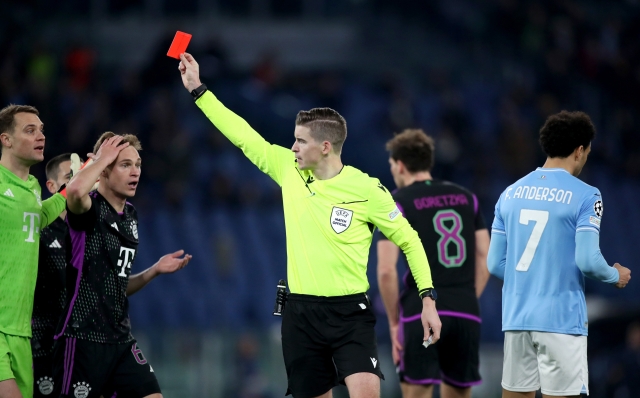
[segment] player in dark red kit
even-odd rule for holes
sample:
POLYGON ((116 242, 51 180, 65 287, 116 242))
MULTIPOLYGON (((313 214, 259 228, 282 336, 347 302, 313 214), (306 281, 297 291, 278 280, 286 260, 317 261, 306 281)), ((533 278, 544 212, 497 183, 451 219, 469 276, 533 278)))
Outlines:
POLYGON ((119 397, 162 397, 155 374, 132 336, 128 308, 128 297, 141 289, 152 279, 162 273, 172 273, 186 266, 191 257, 181 250, 164 256, 154 265, 141 273, 129 276, 138 249, 138 223, 136 210, 127 200, 135 195, 141 173, 140 143, 134 135, 121 136, 108 132, 100 137, 89 157, 94 161, 77 174, 67 187, 67 220, 69 231, 66 308, 58 328, 54 350, 54 378, 56 391, 60 391, 60 397, 99 397, 115 390, 119 397), (90 190, 99 177, 100 183, 96 192, 90 190))
POLYGON ((413 275, 408 271, 404 278, 405 289, 399 296, 396 265, 400 249, 388 240, 382 239, 377 243, 379 287, 388 315, 393 346, 393 358, 398 367, 404 398, 431 398, 434 384, 441 384, 441 397, 446 398, 471 398, 471 387, 482 382, 478 371, 479 361, 480 317, 478 300, 487 282, 489 275, 486 262, 489 243, 489 235, 475 195, 466 189, 452 183, 433 179, 430 172, 434 162, 434 141, 421 130, 405 130, 387 143, 391 172, 398 189, 393 196, 400 210, 419 235, 430 263, 434 286, 438 292, 437 309, 442 321, 442 334, 439 342, 425 349, 423 345, 423 332, 419 321, 422 308, 413 275))

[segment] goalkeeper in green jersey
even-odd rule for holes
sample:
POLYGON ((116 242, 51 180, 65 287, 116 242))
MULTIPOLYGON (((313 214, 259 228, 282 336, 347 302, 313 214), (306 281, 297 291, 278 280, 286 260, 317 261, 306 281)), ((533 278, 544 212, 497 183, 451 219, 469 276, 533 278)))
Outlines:
POLYGON ((0 141, 1 145, 0 166, 0 398, 33 397, 33 376, 30 340, 31 334, 31 322, 38 263, 40 231, 55 220, 65 208, 65 198, 58 193, 45 201, 41 201, 41 188, 36 178, 29 174, 30 167, 44 159, 45 136, 42 123, 35 108, 30 106, 10 105, 0 110, 0 141))

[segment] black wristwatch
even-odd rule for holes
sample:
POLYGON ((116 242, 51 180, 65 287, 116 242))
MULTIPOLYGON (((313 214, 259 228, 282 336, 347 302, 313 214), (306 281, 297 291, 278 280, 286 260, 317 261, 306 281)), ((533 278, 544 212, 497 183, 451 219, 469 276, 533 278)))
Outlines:
POLYGON ((195 101, 196 100, 202 96, 207 90, 207 86, 205 84, 201 84, 200 86, 190 92, 195 101))
POLYGON ((420 292, 420 298, 423 299, 426 297, 430 297, 432 300, 436 301, 437 297, 437 294, 435 289, 433 288, 428 288, 430 289, 425 289, 420 292))

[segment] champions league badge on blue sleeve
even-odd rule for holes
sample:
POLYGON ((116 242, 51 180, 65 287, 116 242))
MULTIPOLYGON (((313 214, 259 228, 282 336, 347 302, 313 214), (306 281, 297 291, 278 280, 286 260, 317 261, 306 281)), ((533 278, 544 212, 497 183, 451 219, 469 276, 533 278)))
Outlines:
POLYGON ((602 218, 603 212, 603 203, 601 200, 597 200, 594 204, 594 210, 595 214, 597 217, 602 218))

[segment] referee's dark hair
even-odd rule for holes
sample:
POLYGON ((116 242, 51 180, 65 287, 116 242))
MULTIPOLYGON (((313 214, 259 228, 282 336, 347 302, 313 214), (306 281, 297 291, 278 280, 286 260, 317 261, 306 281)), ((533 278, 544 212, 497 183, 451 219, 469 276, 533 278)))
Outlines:
POLYGON ((65 153, 56 156, 50 160, 46 165, 45 172, 48 180, 57 180, 59 171, 59 167, 61 163, 71 160, 71 153, 65 153))
POLYGON ((308 111, 300 111, 297 115, 295 125, 309 127, 312 138, 319 142, 328 141, 331 143, 335 153, 340 154, 347 135, 347 129, 346 120, 336 111, 330 108, 314 108, 308 111))
POLYGON ((424 171, 429 171, 433 168, 434 162, 434 154, 435 146, 433 138, 429 136, 421 129, 406 129, 395 136, 386 143, 386 150, 390 153, 390 157, 395 161, 401 160, 410 173, 424 171))
POLYGON ((556 114, 549 116, 540 131, 540 137, 539 141, 542 148, 546 155, 550 158, 565 158, 573 153, 576 148, 583 146, 585 150, 590 146, 591 142, 594 138, 596 133, 595 127, 590 118, 586 113, 579 111, 571 112, 564 110, 556 114))

